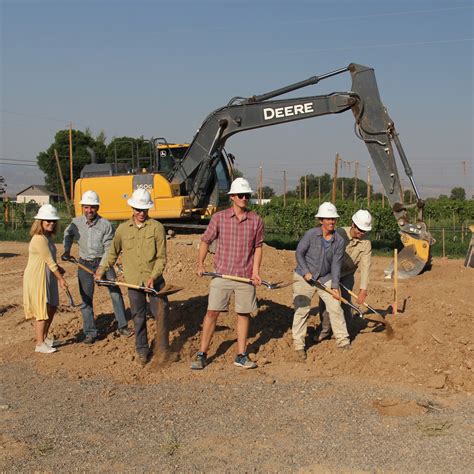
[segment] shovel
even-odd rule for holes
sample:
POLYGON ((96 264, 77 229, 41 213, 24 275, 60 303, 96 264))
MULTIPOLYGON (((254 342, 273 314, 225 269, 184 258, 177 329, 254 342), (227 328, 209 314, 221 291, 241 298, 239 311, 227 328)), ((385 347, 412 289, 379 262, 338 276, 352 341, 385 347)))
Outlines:
POLYGON ((146 292, 153 296, 161 297, 173 294, 178 292, 182 290, 183 288, 174 285, 166 284, 162 289, 158 291, 153 288, 131 284, 123 282, 119 282, 110 280, 94 280, 100 286, 116 286, 130 288, 146 292))
POLYGON ((68 299, 68 303, 70 307, 75 308, 81 306, 81 304, 75 304, 71 293, 70 292, 68 288, 65 289, 68 299))
POLYGON ((83 265, 76 260, 75 257, 71 256, 69 258, 64 261, 67 261, 76 264, 78 267, 90 274, 94 275, 94 273, 91 269, 86 266, 83 265))
MULTIPOLYGON (((343 303, 349 306, 357 312, 359 317, 363 319, 370 319, 374 321, 382 323, 385 326, 387 337, 391 337, 393 334, 393 329, 391 325, 384 319, 382 315, 377 312, 366 304, 363 304, 367 307, 374 313, 370 318, 365 317, 359 308, 344 298, 342 296, 338 298, 329 288, 318 280, 310 279, 309 283, 313 285, 321 288, 328 293, 332 295, 335 299, 339 299, 343 303)), ((343 288, 347 290, 352 296, 357 297, 356 295, 341 284, 340 284, 343 288)))
POLYGON ((342 303, 346 304, 351 307, 354 311, 356 311, 359 317, 363 318, 363 314, 359 308, 341 296, 342 297, 339 297, 329 288, 324 284, 318 280, 311 279, 307 282, 313 286, 319 287, 332 296, 336 299, 340 300, 342 303))
MULTIPOLYGON (((182 288, 177 286, 171 285, 166 284, 164 288, 158 291, 152 288, 124 283, 125 282, 120 282, 108 280, 94 280, 100 286, 120 286, 129 288, 136 289, 147 292, 154 296, 165 296, 173 294, 182 290, 182 288)), ((89 268, 85 266, 78 262, 75 258, 71 256, 67 261, 76 264, 78 267, 91 274, 94 275, 94 272, 89 268)))
MULTIPOLYGON (((245 283, 249 284, 253 284, 253 280, 248 278, 241 277, 213 272, 202 272, 202 276, 216 277, 245 283)), ((292 284, 291 282, 289 283, 283 284, 283 282, 272 283, 264 280, 262 280, 262 285, 270 289, 280 289, 288 286, 292 284)))
MULTIPOLYGON (((363 305, 373 313, 370 318, 374 321, 382 323, 385 327, 388 335, 393 333, 393 329, 391 325, 385 319, 382 315, 371 306, 368 303, 364 302, 363 305)), ((357 298, 358 296, 352 291, 340 283, 340 286, 344 289, 353 297, 357 298)))

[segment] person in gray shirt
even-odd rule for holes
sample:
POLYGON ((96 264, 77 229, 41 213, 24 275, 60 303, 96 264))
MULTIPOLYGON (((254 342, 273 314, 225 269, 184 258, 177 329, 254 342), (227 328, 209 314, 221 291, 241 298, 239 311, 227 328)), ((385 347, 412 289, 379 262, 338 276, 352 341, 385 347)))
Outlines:
MULTIPOLYGON (((94 274, 100 264, 104 264, 107 252, 112 242, 114 235, 114 230, 110 222, 98 214, 100 204, 99 197, 94 191, 89 190, 84 193, 80 202, 82 207, 83 215, 73 219, 64 232, 64 253, 61 259, 65 261, 70 260, 70 253, 73 242, 77 241, 79 245, 79 263, 91 270, 92 274, 79 267, 78 274, 79 288, 82 300, 81 310, 83 319, 84 344, 94 344, 98 334, 94 319, 93 306, 94 284, 94 274)), ((128 327, 128 323, 126 318, 123 297, 118 287, 107 287, 110 294, 118 327, 118 331, 121 336, 129 337, 134 334, 128 327)), ((115 280, 116 274, 111 267, 106 274, 107 280, 115 280)))
POLYGON ((314 216, 319 219, 321 226, 308 230, 297 246, 296 255, 297 266, 294 274, 293 293, 293 301, 295 310, 292 328, 293 343, 298 359, 306 360, 305 340, 307 329, 307 320, 311 307, 311 300, 315 292, 325 303, 336 340, 337 347, 344 349, 350 348, 350 341, 340 301, 323 290, 310 284, 310 280, 318 281, 332 290, 340 298, 339 281, 345 246, 344 239, 335 232, 336 221, 339 216, 335 207, 332 203, 326 202, 319 206, 318 213, 314 216))

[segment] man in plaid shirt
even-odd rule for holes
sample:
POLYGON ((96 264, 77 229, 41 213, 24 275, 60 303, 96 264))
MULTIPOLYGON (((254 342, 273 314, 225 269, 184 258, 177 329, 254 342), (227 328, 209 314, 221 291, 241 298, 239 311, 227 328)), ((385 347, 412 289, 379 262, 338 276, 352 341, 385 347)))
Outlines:
POLYGON ((248 181, 243 178, 237 178, 232 183, 229 193, 232 205, 229 209, 216 213, 212 218, 201 240, 198 257, 198 265, 197 272, 200 277, 204 270, 204 263, 210 244, 216 240, 216 250, 214 260, 214 264, 216 272, 240 277, 249 278, 253 281, 253 285, 220 278, 214 278, 210 285, 207 313, 204 318, 200 350, 190 368, 197 370, 203 369, 207 364, 207 352, 216 327, 217 319, 221 311, 227 311, 231 294, 235 293, 235 308, 238 315, 237 320, 237 345, 238 353, 233 364, 242 368, 255 368, 256 364, 249 359, 246 353, 250 314, 255 312, 257 308, 255 285, 260 285, 262 280, 259 273, 262 257, 263 233, 264 228, 262 219, 254 212, 247 210, 247 206, 252 192, 248 181))

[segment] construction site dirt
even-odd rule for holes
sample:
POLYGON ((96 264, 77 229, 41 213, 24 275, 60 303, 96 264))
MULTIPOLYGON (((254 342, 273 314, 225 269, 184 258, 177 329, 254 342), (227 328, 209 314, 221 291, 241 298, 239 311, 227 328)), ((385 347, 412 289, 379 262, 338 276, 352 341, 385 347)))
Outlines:
MULTIPOLYGON (((52 325, 52 334, 62 342, 57 354, 35 354, 33 322, 25 320, 22 305, 22 279, 28 253, 28 243, 0 242, 0 309, 2 393, 0 399, 4 430, 0 443, 0 469, 8 471, 26 470, 181 471, 267 471, 331 472, 368 471, 467 472, 472 464, 472 440, 474 337, 472 318, 473 273, 459 260, 435 259, 430 270, 412 279, 399 281, 399 315, 389 314, 393 298, 393 282, 382 277, 390 258, 374 256, 371 270, 368 303, 389 320, 394 332, 390 338, 379 323, 356 319, 351 351, 338 351, 333 340, 312 343, 319 323, 316 295, 309 320, 307 361, 295 359, 291 334, 292 314, 292 285, 274 289, 258 287, 259 312, 252 318, 248 352, 259 368, 247 372, 232 365, 236 350, 235 311, 221 314, 209 354, 210 363, 204 371, 194 372, 188 367, 199 348, 201 324, 205 313, 210 279, 195 275, 199 235, 187 235, 169 239, 166 282, 184 288, 169 296, 171 311, 171 345, 181 360, 164 368, 153 360, 143 368, 135 361, 134 338, 118 337, 107 288, 97 286, 94 305, 100 337, 91 347, 80 342, 82 323, 80 309, 67 306, 67 296, 61 293, 61 305, 52 325), (37 403, 37 397, 50 399, 45 414, 37 403), (124 428, 134 435, 133 440, 119 430, 121 416, 124 428), (82 453, 93 453, 96 460, 81 461, 82 453), (113 434, 125 444, 115 446, 113 434), (156 446, 152 456, 144 448, 156 446), (426 449, 437 451, 430 459, 426 449)), ((292 282, 295 263, 294 252, 264 246, 261 278, 271 282, 292 282)), ((63 263, 74 302, 80 301, 75 265, 63 263)), ((154 335, 154 320, 148 322, 150 340, 154 335)), ((212 256, 208 256, 207 269, 212 270, 212 256)))

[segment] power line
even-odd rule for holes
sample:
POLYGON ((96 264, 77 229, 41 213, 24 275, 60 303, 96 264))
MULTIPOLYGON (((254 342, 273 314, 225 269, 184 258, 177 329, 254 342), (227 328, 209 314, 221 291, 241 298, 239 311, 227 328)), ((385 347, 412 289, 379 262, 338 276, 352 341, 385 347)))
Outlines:
POLYGON ((22 162, 32 163, 36 163, 36 160, 32 160, 16 158, 10 158, 0 157, 0 160, 5 161, 22 162))
POLYGON ((354 50, 378 48, 390 47, 413 46, 419 46, 437 44, 443 44, 465 42, 472 42, 474 38, 460 38, 456 39, 452 39, 428 41, 411 42, 401 43, 392 43, 354 46, 348 47, 344 47, 321 49, 293 50, 268 51, 263 54, 301 54, 316 53, 336 51, 350 51, 354 50))
POLYGON ((34 167, 39 168, 37 164, 21 163, 11 163, 0 161, 0 164, 6 166, 10 165, 11 166, 19 166, 34 167))

